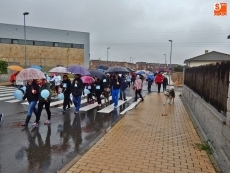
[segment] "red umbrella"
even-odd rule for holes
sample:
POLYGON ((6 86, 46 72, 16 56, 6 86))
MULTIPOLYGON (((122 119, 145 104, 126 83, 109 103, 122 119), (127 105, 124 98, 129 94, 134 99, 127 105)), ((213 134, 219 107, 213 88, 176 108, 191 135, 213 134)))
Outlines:
POLYGON ((81 77, 81 78, 83 82, 83 83, 90 84, 94 82, 95 82, 94 78, 93 78, 89 76, 85 76, 81 77))

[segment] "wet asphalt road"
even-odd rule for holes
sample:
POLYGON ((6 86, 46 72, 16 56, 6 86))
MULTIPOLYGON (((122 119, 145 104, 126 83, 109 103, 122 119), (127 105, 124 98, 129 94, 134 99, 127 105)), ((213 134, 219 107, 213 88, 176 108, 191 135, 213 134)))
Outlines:
MULTIPOLYGON (((133 98, 131 100, 122 105, 117 109, 114 110, 110 113, 99 113, 97 107, 86 112, 80 112, 80 114, 74 115, 74 108, 62 114, 61 110, 56 107, 51 107, 52 119, 51 118, 52 124, 49 126, 43 125, 46 119, 46 112, 44 109, 41 118, 41 122, 38 128, 33 129, 30 127, 35 119, 34 114, 32 117, 28 128, 23 129, 20 125, 24 122, 26 116, 25 107, 20 103, 8 103, 3 100, 0 100, 0 111, 4 113, 3 121, 0 124, 0 173, 25 173, 36 172, 53 173, 59 170, 63 167, 75 157, 111 124, 119 118, 121 112, 131 104, 133 103, 133 98)), ((127 90, 127 96, 134 96, 134 92, 131 88, 127 90)), ((143 96, 147 94, 147 87, 145 82, 143 93, 142 91, 143 96)), ((156 92, 156 87, 154 84, 151 91, 156 92)), ((85 107, 85 104, 80 105, 85 107)))

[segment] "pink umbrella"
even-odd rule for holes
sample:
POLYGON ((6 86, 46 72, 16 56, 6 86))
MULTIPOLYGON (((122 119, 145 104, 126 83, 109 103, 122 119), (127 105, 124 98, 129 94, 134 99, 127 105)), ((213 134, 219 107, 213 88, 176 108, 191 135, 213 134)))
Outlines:
POLYGON ((81 78, 83 82, 84 83, 89 84, 95 82, 94 78, 93 78, 89 76, 85 76, 81 77, 81 78))
POLYGON ((21 71, 20 72, 16 77, 16 81, 21 81, 33 79, 46 79, 46 78, 43 72, 40 70, 33 68, 26 68, 28 69, 24 69, 21 71))

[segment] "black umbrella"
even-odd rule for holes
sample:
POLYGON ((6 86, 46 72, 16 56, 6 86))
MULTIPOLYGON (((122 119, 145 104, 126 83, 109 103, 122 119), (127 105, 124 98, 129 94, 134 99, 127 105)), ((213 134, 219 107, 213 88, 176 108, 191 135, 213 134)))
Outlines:
POLYGON ((91 69, 87 70, 89 71, 91 77, 96 78, 94 77, 101 78, 106 78, 105 74, 102 72, 96 69, 91 69))
POLYGON ((130 68, 126 67, 126 69, 130 72, 134 72, 134 70, 130 68))
POLYGON ((120 74, 129 73, 129 72, 126 68, 118 66, 114 66, 116 67, 111 67, 105 72, 108 73, 119 73, 120 74))
POLYGON ((108 70, 110 68, 107 66, 103 65, 99 65, 97 68, 97 69, 108 70))

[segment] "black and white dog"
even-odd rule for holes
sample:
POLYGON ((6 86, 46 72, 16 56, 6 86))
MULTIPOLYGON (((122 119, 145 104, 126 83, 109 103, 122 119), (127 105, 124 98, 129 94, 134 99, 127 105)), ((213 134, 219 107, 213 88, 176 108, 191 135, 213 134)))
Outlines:
POLYGON ((164 106, 166 104, 169 99, 168 105, 169 104, 171 104, 172 100, 174 104, 175 92, 173 87, 171 88, 169 89, 171 90, 167 90, 164 92, 165 98, 164 106))

